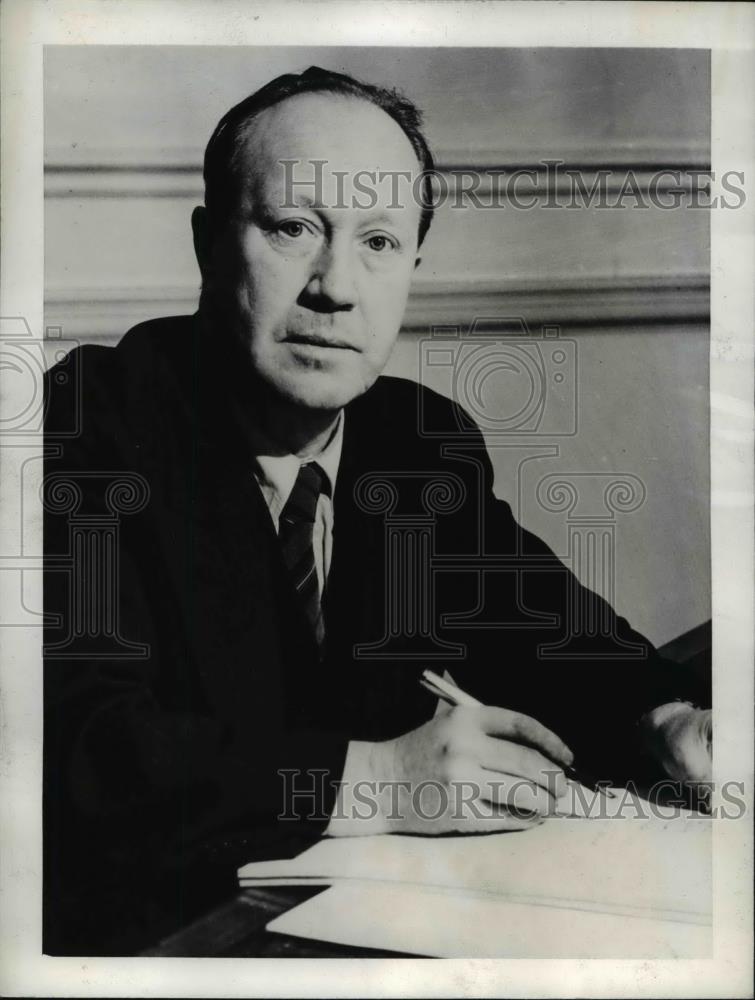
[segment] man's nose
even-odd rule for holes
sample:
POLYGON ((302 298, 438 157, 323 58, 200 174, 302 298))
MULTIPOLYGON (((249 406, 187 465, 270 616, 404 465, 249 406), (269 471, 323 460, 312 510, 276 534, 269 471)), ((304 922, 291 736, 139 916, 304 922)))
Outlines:
POLYGON ((308 306, 323 311, 348 311, 355 307, 357 300, 355 273, 355 264, 352 248, 335 241, 323 246, 314 263, 309 281, 305 290, 308 306))

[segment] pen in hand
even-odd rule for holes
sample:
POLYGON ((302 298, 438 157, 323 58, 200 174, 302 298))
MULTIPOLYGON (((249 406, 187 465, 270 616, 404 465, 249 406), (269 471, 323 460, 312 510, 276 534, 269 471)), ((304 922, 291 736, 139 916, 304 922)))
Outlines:
MULTIPOLYGON (((455 706, 480 707, 482 703, 459 688, 454 684, 429 670, 425 670, 420 682, 425 688, 438 697, 455 706)), ((615 798, 614 793, 604 787, 594 778, 583 771, 572 766, 563 766, 563 770, 567 777, 581 784, 593 792, 601 792, 609 798, 615 798)))

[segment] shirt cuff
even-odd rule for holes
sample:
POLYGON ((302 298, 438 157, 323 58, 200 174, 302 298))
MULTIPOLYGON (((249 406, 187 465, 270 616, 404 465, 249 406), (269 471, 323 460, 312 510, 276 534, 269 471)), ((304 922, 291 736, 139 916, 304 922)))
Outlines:
POLYGON ((388 827, 384 818, 377 777, 373 772, 373 743, 361 741, 349 741, 343 771, 330 821, 325 831, 326 836, 361 836, 388 832, 388 827))

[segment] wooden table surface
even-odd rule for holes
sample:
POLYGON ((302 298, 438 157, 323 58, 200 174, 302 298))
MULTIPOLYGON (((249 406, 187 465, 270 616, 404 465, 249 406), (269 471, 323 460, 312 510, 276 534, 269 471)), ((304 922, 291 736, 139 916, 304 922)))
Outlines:
POLYGON ((165 957, 223 957, 340 958, 349 957, 390 958, 413 957, 400 953, 348 946, 302 939, 266 931, 265 926, 278 915, 325 890, 324 886, 315 887, 247 888, 239 891, 237 896, 181 930, 165 938, 156 946, 142 954, 146 956, 165 957))

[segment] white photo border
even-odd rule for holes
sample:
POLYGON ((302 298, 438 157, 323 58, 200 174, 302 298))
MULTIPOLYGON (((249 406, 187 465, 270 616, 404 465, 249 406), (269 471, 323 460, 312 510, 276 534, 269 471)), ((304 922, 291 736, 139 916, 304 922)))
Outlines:
MULTIPOLYGON (((43 332, 43 224, 42 57, 45 44, 491 46, 710 48, 712 59, 712 162, 715 172, 744 171, 747 200, 738 211, 712 212, 711 445, 713 634, 716 781, 743 777, 747 788, 747 810, 743 819, 714 823, 714 955, 712 959, 660 961, 555 960, 163 959, 50 958, 41 955, 41 846, 42 692, 41 628, 0 629, 1 876, 0 897, 0 992, 20 996, 352 996, 689 997, 750 996, 752 991, 753 521, 752 409, 755 248, 755 117, 753 113, 755 7, 744 3, 519 2, 478 4, 431 2, 325 2, 316 4, 222 0, 3 0, 2 16, 2 238, 0 316, 25 316, 36 338, 43 332)), ((12 533, 20 522, 19 449, 1 447, 2 471, 2 530, 12 533)), ((12 414, 14 399, 0 396, 0 406, 12 414)))

